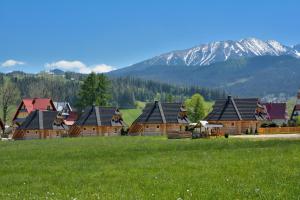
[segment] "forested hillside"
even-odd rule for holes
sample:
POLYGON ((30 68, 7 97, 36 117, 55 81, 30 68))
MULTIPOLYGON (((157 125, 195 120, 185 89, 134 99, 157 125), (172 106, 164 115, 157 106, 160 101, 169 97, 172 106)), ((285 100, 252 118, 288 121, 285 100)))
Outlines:
MULTIPOLYGON (((207 100, 215 100, 213 99, 224 97, 225 93, 221 90, 210 89, 199 87, 189 87, 170 85, 168 84, 134 78, 125 77, 121 78, 111 78, 109 78, 110 85, 109 88, 110 99, 109 104, 117 106, 121 108, 132 108, 136 106, 135 103, 138 101, 147 102, 155 99, 163 101, 182 101, 196 93, 200 93, 207 100)), ((16 95, 14 101, 9 106, 9 114, 8 119, 10 119, 12 114, 15 110, 17 105, 21 100, 22 98, 31 97, 29 98, 38 97, 50 97, 55 101, 69 101, 75 108, 78 104, 77 96, 80 86, 87 75, 77 73, 69 72, 62 75, 57 75, 45 73, 33 74, 26 74, 22 72, 12 72, 14 73, 0 74, 0 86, 3 86, 5 81, 10 81, 17 87, 13 90, 19 90, 19 95, 16 95)))

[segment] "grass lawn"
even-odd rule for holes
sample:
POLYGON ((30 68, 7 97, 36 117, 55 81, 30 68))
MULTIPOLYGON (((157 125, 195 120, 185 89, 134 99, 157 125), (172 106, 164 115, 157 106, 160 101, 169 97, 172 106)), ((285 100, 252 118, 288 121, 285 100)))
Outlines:
POLYGON ((162 137, 96 137, 92 138, 75 138, 6 142, 0 142, 0 199, 129 199, 263 199, 300 199, 300 140, 266 140, 262 141, 254 140, 225 139, 221 138, 216 139, 182 140, 168 140, 162 137))
POLYGON ((129 126, 134 122, 142 112, 142 109, 136 108, 138 109, 124 109, 120 110, 122 114, 122 116, 126 124, 129 126))

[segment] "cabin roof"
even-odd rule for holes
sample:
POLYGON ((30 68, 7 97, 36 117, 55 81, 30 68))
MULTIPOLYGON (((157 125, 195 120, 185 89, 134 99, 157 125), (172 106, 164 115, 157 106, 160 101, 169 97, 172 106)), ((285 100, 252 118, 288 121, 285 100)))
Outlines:
POLYGON ((288 118, 286 108, 286 103, 264 103, 263 105, 266 107, 270 120, 277 119, 284 119, 284 120, 288 118))
POLYGON ((183 107, 182 103, 161 103, 157 101, 153 102, 155 103, 147 103, 141 115, 136 119, 134 123, 147 123, 151 124, 151 123, 155 124, 168 123, 189 123, 187 116, 186 116, 182 118, 179 116, 180 111, 185 111, 184 107, 183 107))
POLYGON ((72 111, 72 107, 71 107, 69 102, 53 102, 54 105, 57 111, 65 111, 63 112, 67 111, 70 112, 72 111))
POLYGON ((85 109, 85 110, 76 122, 75 125, 82 126, 123 126, 124 124, 123 120, 119 111, 116 107, 105 107, 97 106, 93 106, 85 109), (116 121, 112 120, 114 115, 118 115, 120 116, 120 120, 116 121))
POLYGON ((229 95, 227 99, 220 99, 216 101, 214 107, 213 105, 213 110, 206 118, 206 120, 211 121, 231 121, 252 120, 263 120, 267 119, 267 114, 265 111, 261 113, 256 112, 257 108, 261 108, 261 109, 265 110, 263 106, 259 103, 259 99, 257 98, 234 98, 230 96, 229 95))
POLYGON ((52 100, 49 98, 27 98, 23 99, 15 115, 13 120, 15 120, 16 119, 19 112, 23 104, 25 107, 27 112, 30 113, 33 111, 38 110, 47 110, 48 108, 48 106, 50 106, 52 107, 51 110, 56 110, 52 100))
POLYGON ((28 115, 25 120, 17 129, 18 130, 23 130, 21 129, 30 130, 44 130, 42 129, 48 130, 67 129, 67 127, 63 122, 63 120, 60 122, 57 121, 57 116, 58 118, 59 112, 57 111, 43 111, 35 110, 28 115))

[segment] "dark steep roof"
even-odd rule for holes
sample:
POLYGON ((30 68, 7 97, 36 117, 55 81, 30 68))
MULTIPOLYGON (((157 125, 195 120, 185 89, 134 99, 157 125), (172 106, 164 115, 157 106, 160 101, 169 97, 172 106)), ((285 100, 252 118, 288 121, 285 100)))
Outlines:
POLYGON ((214 106, 213 105, 213 110, 206 118, 206 120, 215 121, 230 121, 251 120, 265 120, 267 117, 267 113, 265 112, 260 113, 256 113, 256 109, 259 107, 263 110, 265 110, 263 106, 259 104, 259 99, 257 98, 234 98, 230 96, 226 99, 223 99, 217 100, 214 106))
POLYGON ((268 114, 270 118, 270 120, 277 119, 281 119, 286 120, 288 118, 287 113, 286 107, 286 103, 264 103, 263 105, 266 107, 268 114))
POLYGON ((88 107, 79 118, 76 122, 75 125, 82 126, 123 126, 124 124, 123 119, 122 119, 118 109, 115 107, 105 107, 91 106, 93 107, 88 107), (116 121, 113 120, 113 116, 115 115, 119 115, 120 116, 120 120, 116 121))
POLYGON ((44 130, 42 129, 48 130, 67 129, 67 127, 63 122, 63 120, 57 120, 58 118, 59 112, 55 111, 45 111, 35 110, 28 115, 25 120, 17 129, 18 130, 23 130, 21 129, 30 130, 44 130))
POLYGON ((151 123, 155 124, 166 123, 190 123, 186 115, 183 119, 179 117, 179 112, 181 111, 185 111, 183 109, 182 103, 162 103, 155 101, 157 102, 151 103, 147 103, 144 109, 142 114, 136 119, 134 123, 151 123))

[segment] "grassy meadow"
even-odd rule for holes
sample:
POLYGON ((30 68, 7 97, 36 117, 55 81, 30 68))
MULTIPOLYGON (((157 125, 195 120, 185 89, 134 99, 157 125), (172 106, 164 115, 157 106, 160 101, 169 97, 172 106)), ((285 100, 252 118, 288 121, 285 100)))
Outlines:
POLYGON ((95 137, 93 138, 72 138, 45 140, 19 141, 9 142, 0 142, 0 199, 136 199, 300 199, 300 194, 299 182, 300 178, 300 140, 245 140, 220 138, 216 139, 182 140, 168 140, 163 137, 95 137))

